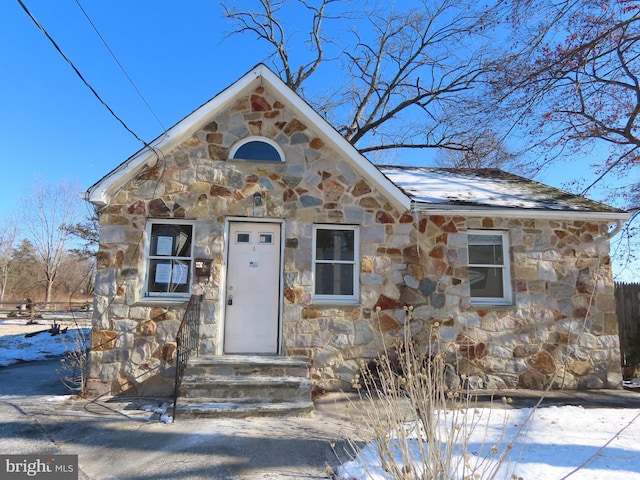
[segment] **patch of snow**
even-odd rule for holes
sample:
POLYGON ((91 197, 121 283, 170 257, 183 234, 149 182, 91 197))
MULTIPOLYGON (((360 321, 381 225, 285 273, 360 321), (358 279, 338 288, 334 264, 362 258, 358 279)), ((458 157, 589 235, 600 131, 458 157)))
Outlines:
MULTIPOLYGON (((89 339, 90 328, 79 328, 73 329, 70 327, 66 333, 53 336, 47 332, 40 333, 34 336, 27 337, 23 334, 16 334, 0 336, 0 366, 6 366, 17 363, 38 360, 63 356, 66 352, 74 350, 77 348, 76 342, 77 338, 89 339)), ((47 325, 42 325, 42 330, 49 328, 47 325)))
POLYGON ((62 402, 70 400, 75 398, 75 396, 73 395, 55 395, 57 396, 52 396, 45 399, 44 401, 49 402, 62 402))
POLYGON ((640 389, 640 378, 631 378, 631 379, 623 381, 623 386, 628 389, 640 389))
MULTIPOLYGON (((640 409, 585 409, 581 407, 570 406, 554 407, 536 409, 469 409, 467 421, 476 424, 469 438, 469 446, 466 452, 458 451, 453 454, 453 464, 458 466, 455 473, 461 474, 465 464, 478 468, 476 472, 466 470, 464 478, 474 478, 473 473, 479 473, 479 478, 495 478, 499 479, 520 478, 542 480, 558 480, 570 476, 571 480, 608 480, 613 479, 640 480, 640 434, 638 430, 640 409), (500 457, 507 450, 506 460, 501 462, 500 457), (516 435, 522 426, 524 431, 521 436, 516 435)), ((359 452, 355 459, 336 468, 337 480, 392 480, 391 476, 382 468, 376 445, 369 444, 359 452)), ((414 466, 420 471, 420 450, 417 437, 409 444, 414 466)), ((396 447, 396 455, 400 458, 396 447)))
POLYGON ((381 166, 378 168, 394 183, 405 191, 414 201, 435 204, 448 204, 465 203, 471 205, 478 205, 508 208, 516 208, 566 210, 589 210, 577 200, 577 196, 567 195, 563 198, 550 196, 550 186, 544 192, 533 187, 533 182, 525 181, 517 182, 512 179, 504 179, 450 170, 430 168, 381 166))
POLYGON ((160 421, 162 423, 169 424, 173 422, 173 418, 172 416, 167 414, 163 414, 162 416, 161 414, 160 421))
POLYGON ((156 409, 158 408, 156 404, 144 404, 138 407, 138 409, 142 411, 155 413, 156 409))

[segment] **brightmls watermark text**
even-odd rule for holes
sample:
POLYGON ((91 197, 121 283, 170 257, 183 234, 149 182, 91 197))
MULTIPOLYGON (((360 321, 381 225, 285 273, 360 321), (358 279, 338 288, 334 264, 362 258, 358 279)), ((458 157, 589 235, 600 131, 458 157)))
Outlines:
POLYGON ((4 480, 29 480, 33 479, 38 480, 78 480, 78 455, 0 455, 0 478, 4 480))

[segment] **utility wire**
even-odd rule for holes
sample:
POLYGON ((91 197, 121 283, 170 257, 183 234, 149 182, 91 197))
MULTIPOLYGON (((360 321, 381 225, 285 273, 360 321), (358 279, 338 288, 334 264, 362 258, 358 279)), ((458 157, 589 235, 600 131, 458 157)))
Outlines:
MULTIPOLYGON (((157 150, 139 137, 109 106, 89 83, 84 77, 78 69, 62 50, 55 41, 33 15, 21 0, 17 0, 20 6, 47 38, 51 42, 54 47, 70 66, 85 85, 93 94, 98 100, 109 112, 126 130, 146 147, 152 150, 160 162, 160 154, 157 150)), ((162 175, 157 179, 154 192, 161 180, 162 175)), ((136 244, 136 250, 140 248, 141 241, 136 244)), ((109 300, 109 305, 115 300, 115 296, 109 300)), ((140 235, 141 240, 144 234, 143 228, 140 235)), ((149 218, 146 216, 145 220, 149 218)), ((101 316, 105 314, 103 312, 101 316)))
POLYGON ((43 33, 59 53, 71 67, 80 79, 99 101, 120 124, 132 135, 145 146, 155 151, 150 145, 139 137, 111 108, 101 97, 91 85, 84 77, 78 69, 62 50, 55 41, 33 15, 22 1, 23 0, 17 0, 18 3, 35 24, 43 33))
POLYGON ((167 130, 153 109, 142 94, 126 71, 125 69, 109 46, 106 41, 81 4, 79 0, 74 0, 95 32, 122 72, 148 109, 161 127, 163 131, 167 130))

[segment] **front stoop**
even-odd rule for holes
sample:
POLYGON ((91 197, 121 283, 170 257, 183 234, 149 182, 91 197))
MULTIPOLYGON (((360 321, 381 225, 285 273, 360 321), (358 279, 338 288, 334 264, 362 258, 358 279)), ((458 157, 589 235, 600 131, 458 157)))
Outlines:
POLYGON ((312 383, 308 373, 310 364, 306 358, 250 355, 225 355, 227 356, 194 357, 190 359, 184 375, 176 408, 176 417, 229 417, 305 415, 314 411, 311 396, 312 383))

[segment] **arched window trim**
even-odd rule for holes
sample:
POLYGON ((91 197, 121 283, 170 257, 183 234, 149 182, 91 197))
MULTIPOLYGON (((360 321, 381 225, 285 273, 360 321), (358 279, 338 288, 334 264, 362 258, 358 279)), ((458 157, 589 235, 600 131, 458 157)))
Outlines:
POLYGON ((259 160, 251 160, 240 158, 234 158, 239 149, 245 145, 252 142, 260 142, 265 143, 269 145, 275 149, 279 156, 281 162, 285 162, 285 156, 283 151, 279 144, 272 140, 268 138, 260 136, 251 136, 243 139, 235 143, 231 148, 229 152, 228 160, 243 161, 261 161, 259 160))

